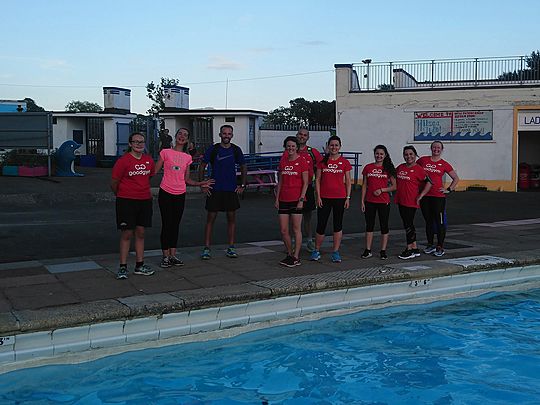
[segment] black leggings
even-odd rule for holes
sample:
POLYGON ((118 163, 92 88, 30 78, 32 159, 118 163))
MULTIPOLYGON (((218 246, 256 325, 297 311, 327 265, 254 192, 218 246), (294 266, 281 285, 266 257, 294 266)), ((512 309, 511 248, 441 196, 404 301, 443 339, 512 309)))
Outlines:
POLYGON ((317 226, 316 233, 320 235, 324 235, 327 224, 331 210, 333 214, 333 232, 336 233, 342 231, 342 226, 345 207, 344 209, 344 205, 346 200, 345 198, 322 198, 323 207, 317 207, 317 226))
POLYGON ((160 188, 158 198, 158 202, 161 214, 162 226, 160 240, 162 250, 167 250, 171 248, 176 248, 178 240, 179 228, 180 222, 183 214, 185 203, 185 194, 174 195, 167 192, 160 188))
POLYGON ((400 214, 406 233, 407 245, 411 244, 416 242, 416 232, 414 224, 414 219, 416 211, 416 208, 412 207, 402 206, 404 205, 398 205, 400 214))
POLYGON ((445 207, 446 203, 446 197, 437 197, 429 196, 422 199, 420 203, 422 213, 426 223, 426 236, 428 245, 433 245, 435 232, 437 235, 437 245, 442 247, 445 239, 447 226, 445 207))
POLYGON ((366 232, 374 232, 375 220, 376 214, 378 213, 380 228, 383 235, 389 233, 389 227, 388 223, 390 210, 390 204, 382 203, 374 203, 365 201, 365 210, 366 232))

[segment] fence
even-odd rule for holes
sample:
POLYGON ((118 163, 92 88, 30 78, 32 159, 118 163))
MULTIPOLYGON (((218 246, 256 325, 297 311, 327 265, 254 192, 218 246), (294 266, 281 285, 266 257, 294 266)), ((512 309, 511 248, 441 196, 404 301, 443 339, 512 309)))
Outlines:
POLYGON ((426 89, 446 87, 462 87, 499 86, 503 85, 514 86, 540 84, 540 57, 535 53, 529 56, 486 58, 454 59, 419 61, 407 61, 375 63, 368 59, 364 60, 362 64, 353 64, 353 80, 351 80, 351 91, 392 91, 402 89, 426 89))
MULTIPOLYGON (((277 170, 281 158, 283 154, 282 150, 276 152, 272 152, 252 154, 244 154, 247 166, 249 171, 258 170, 277 170)), ((358 183, 361 178, 361 167, 362 165, 360 160, 362 152, 341 152, 342 156, 347 159, 348 159, 352 166, 351 180, 354 186, 358 183)))

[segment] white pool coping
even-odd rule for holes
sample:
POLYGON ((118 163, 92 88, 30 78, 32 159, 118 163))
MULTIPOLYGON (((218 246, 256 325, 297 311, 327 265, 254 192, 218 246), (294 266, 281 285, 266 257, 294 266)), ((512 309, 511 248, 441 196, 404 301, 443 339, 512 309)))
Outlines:
POLYGON ((423 278, 406 281, 295 295, 226 306, 208 308, 141 318, 100 323, 0 337, 0 374, 20 368, 31 367, 42 364, 75 363, 126 351, 190 341, 203 340, 229 336, 274 325, 386 306, 410 303, 421 303, 452 299, 494 291, 540 287, 540 265, 533 265, 438 277, 430 279, 423 278))

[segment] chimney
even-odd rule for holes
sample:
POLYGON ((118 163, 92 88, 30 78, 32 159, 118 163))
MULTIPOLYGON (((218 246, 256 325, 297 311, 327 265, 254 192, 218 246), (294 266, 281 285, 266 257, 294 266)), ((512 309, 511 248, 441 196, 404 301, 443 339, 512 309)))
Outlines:
POLYGON ((165 110, 189 110, 189 88, 178 86, 164 86, 163 89, 164 94, 165 110))
POLYGON ((103 87, 104 99, 104 112, 108 113, 125 114, 130 113, 130 100, 131 90, 117 87, 103 87))

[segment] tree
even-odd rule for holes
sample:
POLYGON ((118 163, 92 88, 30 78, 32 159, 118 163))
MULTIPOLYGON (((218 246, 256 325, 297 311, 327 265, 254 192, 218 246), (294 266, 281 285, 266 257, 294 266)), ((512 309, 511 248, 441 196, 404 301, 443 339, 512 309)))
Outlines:
POLYGON ((65 106, 65 110, 69 112, 99 112, 103 111, 103 109, 99 104, 87 101, 71 101, 65 106))
POLYGON ((29 98, 25 98, 24 101, 26 102, 27 108, 26 112, 43 112, 46 110, 42 107, 37 105, 33 99, 29 98))
POLYGON ((525 61, 527 68, 525 69, 514 70, 513 72, 505 72, 499 76, 499 80, 504 81, 540 80, 540 51, 537 50, 532 52, 530 56, 525 57, 525 61))
POLYGON ((297 98, 289 101, 289 107, 282 106, 269 112, 264 121, 265 124, 276 125, 311 126, 315 125, 330 126, 335 126, 336 121, 335 114, 335 101, 328 101, 324 100, 318 101, 309 101, 303 98, 297 98))
POLYGON ((163 89, 166 86, 178 86, 180 82, 179 79, 171 78, 166 78, 162 77, 159 84, 157 85, 152 82, 148 83, 146 87, 147 93, 147 97, 154 102, 147 112, 150 114, 154 114, 160 111, 164 110, 165 106, 164 94, 163 89))

